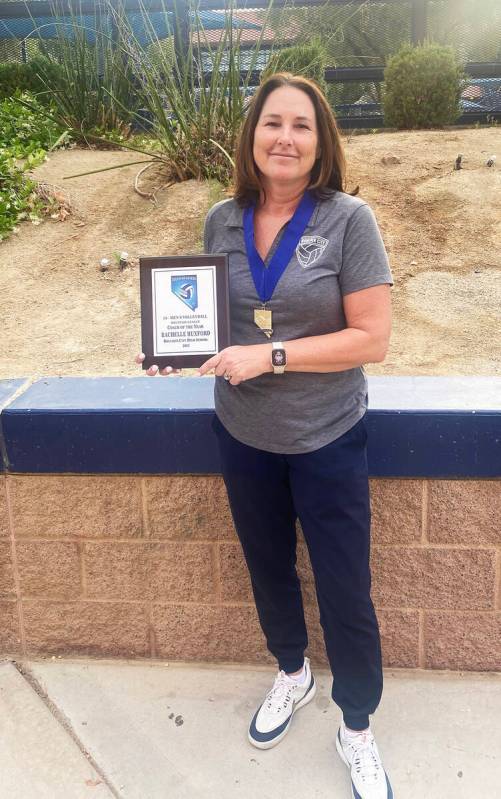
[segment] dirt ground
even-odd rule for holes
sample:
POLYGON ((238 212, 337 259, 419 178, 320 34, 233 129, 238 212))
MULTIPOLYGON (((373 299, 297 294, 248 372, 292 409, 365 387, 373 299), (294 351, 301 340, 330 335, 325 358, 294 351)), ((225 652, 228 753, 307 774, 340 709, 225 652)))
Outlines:
MULTIPOLYGON (((132 191, 138 165, 66 181, 65 176, 139 159, 129 152, 74 150, 53 153, 48 161, 36 170, 35 177, 62 188, 70 197, 73 213, 64 221, 48 220, 38 226, 22 223, 18 232, 0 244, 0 286, 3 340, 0 378, 35 377, 50 375, 140 375, 141 371, 132 360, 140 347, 139 256, 201 252, 202 219, 215 196, 208 186, 193 181, 158 190, 156 205, 132 191), (132 265, 120 272, 112 253, 128 251, 132 265), (113 261, 108 272, 100 272, 99 263, 105 256, 113 261)), ((388 251, 395 282, 393 290, 393 334, 386 362, 366 367, 369 374, 418 375, 501 375, 501 127, 486 128, 349 135, 344 137, 348 166, 349 187, 360 185, 360 195, 374 207, 388 251), (492 168, 484 166, 489 155, 498 153, 498 164, 492 168), (451 169, 459 152, 463 157, 463 170, 451 169)))

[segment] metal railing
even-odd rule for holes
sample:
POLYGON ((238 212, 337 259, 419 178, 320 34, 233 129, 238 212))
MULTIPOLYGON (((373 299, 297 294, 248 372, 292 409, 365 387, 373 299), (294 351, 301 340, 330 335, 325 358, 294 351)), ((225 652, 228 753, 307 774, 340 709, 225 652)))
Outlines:
MULTIPOLYGON (((325 74, 330 99, 341 127, 380 127, 384 125, 380 102, 385 62, 405 42, 419 43, 428 38, 454 46, 471 81, 461 100, 464 112, 456 124, 464 124, 501 118, 501 3, 497 0, 386 0, 274 0, 270 16, 266 16, 269 0, 237 0, 232 5, 237 16, 255 22, 256 33, 247 32, 240 42, 240 49, 252 48, 259 33, 259 21, 265 19, 270 41, 263 45, 263 66, 272 49, 318 36, 327 48, 328 64, 325 74)), ((26 36, 26 24, 28 20, 53 19, 56 6, 44 0, 12 1, 0 3, 0 60, 27 60, 31 56, 26 42, 34 43, 36 32, 26 36)), ((193 30, 189 0, 121 0, 122 10, 136 14, 146 8, 149 14, 176 10, 177 22, 173 29, 174 48, 184 53, 193 30)), ((64 13, 93 16, 99 3, 94 0, 57 0, 58 22, 64 20, 64 13)), ((224 19, 224 0, 199 0, 198 12, 219 12, 224 19)), ((260 71, 256 70, 251 78, 255 86, 259 81, 260 71)))

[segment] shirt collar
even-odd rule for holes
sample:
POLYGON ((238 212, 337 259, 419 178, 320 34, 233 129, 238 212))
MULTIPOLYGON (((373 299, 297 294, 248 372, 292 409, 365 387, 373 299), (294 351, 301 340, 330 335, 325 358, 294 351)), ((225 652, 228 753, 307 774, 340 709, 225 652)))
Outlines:
MULTIPOLYGON (((234 227, 243 228, 243 208, 241 207, 235 202, 233 207, 226 220, 224 225, 228 227, 234 227)), ((306 228, 307 229, 316 225, 319 212, 320 212, 321 201, 317 201, 316 207, 310 220, 306 228)))

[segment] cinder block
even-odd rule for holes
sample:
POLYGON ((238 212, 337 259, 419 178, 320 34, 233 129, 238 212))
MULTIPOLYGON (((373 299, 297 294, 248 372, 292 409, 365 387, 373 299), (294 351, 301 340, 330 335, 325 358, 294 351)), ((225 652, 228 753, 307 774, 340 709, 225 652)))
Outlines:
POLYGON ((169 601, 214 602, 216 598, 216 581, 214 571, 214 557, 212 544, 191 542, 176 542, 158 546, 152 553, 149 574, 149 596, 154 601, 169 601))
POLYGON ((3 540, 0 544, 0 599, 13 599, 15 596, 15 590, 13 572, 11 553, 11 543, 3 540))
POLYGON ((265 641, 253 606, 168 605, 154 603, 152 616, 158 657, 176 660, 223 661, 254 663, 273 662, 273 658, 267 652, 265 641))
POLYGON ((21 642, 17 604, 15 601, 0 601, 0 655, 15 654, 21 653, 21 642))
POLYGON ((489 550, 461 549, 374 547, 371 562, 373 581, 372 597, 377 608, 416 608, 472 610, 490 609, 494 607, 495 567, 495 552, 489 550))
POLYGON ((6 477, 0 477, 0 537, 8 536, 9 534, 8 512, 7 508, 6 489, 6 477))
POLYGON ((80 597, 82 592, 79 548, 77 542, 69 542, 25 541, 19 540, 16 546, 21 592, 23 597, 57 598, 76 599, 80 597))
POLYGON ((484 481, 468 480, 443 480, 429 482, 429 509, 428 536, 430 541, 436 543, 465 544, 472 546, 479 544, 494 544, 501 545, 501 481, 497 480, 484 481))
POLYGON ((148 571, 150 560, 150 544, 143 542, 114 542, 110 543, 100 542, 85 542, 83 550, 84 566, 86 589, 86 596, 91 599, 112 600, 148 600, 148 571))
POLYGON ((85 545, 85 564, 87 597, 95 599, 154 600, 185 601, 205 601, 210 602, 215 600, 215 584, 213 571, 212 544, 184 542, 163 544, 145 543, 104 543, 92 542, 85 545))
POLYGON ((27 654, 50 654, 98 656, 141 657, 150 656, 149 629, 146 605, 137 603, 113 602, 93 602, 89 601, 65 602, 27 600, 23 602, 27 654))
POLYGON ((108 538, 133 538, 142 536, 142 508, 140 486, 140 478, 123 476, 26 475, 9 477, 13 511, 13 522, 16 537, 45 538, 53 537, 108 538))
POLYGON ((223 480, 218 476, 173 475, 162 477, 145 478, 150 538, 184 540, 202 540, 235 539, 235 533, 223 480))
POLYGON ((501 610, 501 549, 498 548, 497 553, 497 568, 498 580, 497 589, 495 589, 496 600, 495 603, 495 609, 501 610))
POLYGON ((422 480, 388 479, 372 479, 370 483, 372 523, 371 527, 372 539, 375 544, 408 544, 417 543, 421 540, 422 520, 422 480))
POLYGON ((389 668, 419 668, 419 612, 412 610, 379 610, 377 614, 380 630, 383 659, 383 666, 389 668))
POLYGON ((427 612, 425 616, 424 631, 425 661, 427 669, 443 669, 485 671, 501 671, 501 613, 453 613, 427 612))

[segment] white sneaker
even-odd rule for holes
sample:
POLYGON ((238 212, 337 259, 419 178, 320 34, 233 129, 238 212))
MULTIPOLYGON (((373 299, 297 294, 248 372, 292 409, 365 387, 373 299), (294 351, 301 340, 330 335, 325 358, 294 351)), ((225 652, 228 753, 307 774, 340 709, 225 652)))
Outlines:
POLYGON ((374 737, 370 730, 361 733, 354 738, 348 738, 344 736, 345 727, 343 721, 336 737, 336 748, 341 758, 350 770, 352 793, 353 799, 393 799, 393 792, 389 780, 383 767, 374 737))
POLYGON ((284 671, 280 671, 275 680, 273 687, 256 713, 249 728, 248 737, 251 744, 260 749, 270 748, 277 744, 287 733, 294 713, 298 709, 312 700, 316 692, 316 684, 310 669, 309 659, 305 658, 306 677, 304 683, 299 684, 288 676, 284 671))

